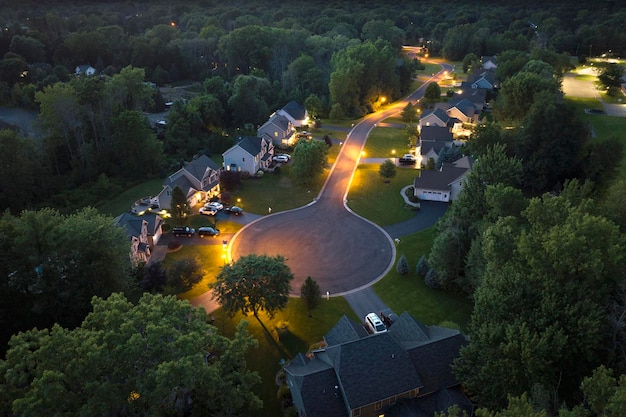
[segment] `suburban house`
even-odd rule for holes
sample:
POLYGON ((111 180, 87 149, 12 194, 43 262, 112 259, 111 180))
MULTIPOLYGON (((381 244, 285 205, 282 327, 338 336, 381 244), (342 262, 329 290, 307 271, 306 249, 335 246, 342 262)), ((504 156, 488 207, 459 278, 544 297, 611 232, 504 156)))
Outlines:
POLYGON ((286 379, 296 409, 300 417, 369 417, 392 416, 432 416, 436 412, 442 412, 455 403, 471 414, 473 410, 471 404, 460 389, 459 383, 453 375, 450 366, 459 353, 459 349, 466 343, 466 338, 457 330, 433 326, 426 326, 405 312, 384 333, 368 334, 362 325, 344 315, 324 338, 325 346, 306 355, 299 354, 285 366, 286 379))
POLYGON ((281 114, 275 113, 270 116, 269 120, 262 125, 257 131, 258 137, 271 141, 274 146, 279 146, 287 147, 291 145, 295 142, 296 136, 295 137, 296 130, 291 121, 286 117, 281 114))
POLYGON ((474 75, 469 75, 468 80, 471 84, 472 88, 476 89, 481 88, 488 90, 493 90, 497 84, 495 80, 495 71, 491 70, 487 70, 474 75))
POLYGON ((437 107, 433 109, 422 114, 422 115, 419 121, 419 125, 420 129, 426 126, 452 127, 455 122, 442 108, 437 107))
POLYGON ((422 200, 431 201, 449 202, 457 199, 463 187, 464 179, 471 169, 473 162, 471 158, 466 156, 450 164, 443 164, 440 170, 420 170, 420 175, 414 179, 414 196, 422 200))
POLYGON ((431 157, 436 164, 438 161, 438 157, 439 153, 444 146, 451 147, 454 142, 453 134, 449 128, 440 126, 423 126, 420 132, 420 136, 416 148, 416 154, 418 158, 418 166, 425 166, 431 157))
POLYGON ((161 216, 151 213, 140 216, 127 212, 115 218, 116 224, 124 228, 131 244, 130 251, 131 262, 135 265, 139 265, 147 263, 150 257, 152 247, 156 245, 161 237, 163 220, 161 216))
POLYGON ((271 163, 274 152, 274 145, 270 139, 262 137, 241 136, 237 138, 237 143, 223 153, 224 163, 224 169, 228 171, 232 170, 236 171, 247 172, 253 175, 260 170, 267 169, 271 163))
POLYGON ((497 67, 497 57, 495 56, 482 56, 481 59, 481 64, 483 69, 488 70, 495 70, 497 67))
POLYGON ((294 127, 299 128, 308 125, 309 121, 308 114, 303 106, 296 102, 292 100, 276 112, 276 113, 285 117, 289 120, 294 127))
POLYGON ((95 74, 96 73, 96 69, 90 65, 86 64, 84 65, 80 65, 75 68, 75 75, 82 75, 91 76, 95 74))
POLYGON ((186 195, 189 206, 193 206, 198 203, 206 200, 220 193, 219 177, 220 171, 219 165, 211 159, 205 155, 201 155, 187 163, 180 169, 168 177, 164 182, 163 189, 157 197, 151 202, 161 209, 169 210, 171 207, 171 196, 172 190, 176 187, 180 187, 186 195))

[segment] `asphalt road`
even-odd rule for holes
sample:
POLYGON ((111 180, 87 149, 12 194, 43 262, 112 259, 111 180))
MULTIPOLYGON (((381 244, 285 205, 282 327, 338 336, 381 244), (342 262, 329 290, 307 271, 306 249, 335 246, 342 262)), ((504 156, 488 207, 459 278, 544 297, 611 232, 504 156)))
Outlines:
MULTIPOLYGON (((362 149, 370 132, 377 123, 401 111, 409 101, 415 101, 423 97, 425 85, 400 102, 394 103, 383 110, 367 116, 350 131, 324 186, 313 203, 301 208, 269 215, 247 225, 234 236, 229 245, 229 259, 236 261, 239 257, 251 254, 283 255, 295 277, 292 283, 292 295, 299 296, 300 287, 309 275, 316 280, 323 294, 328 292, 331 296, 348 295, 365 288, 383 277, 392 266, 395 256, 395 246, 389 234, 373 223, 355 214, 346 206, 345 201, 351 180, 358 164, 362 149)), ((452 71, 452 66, 444 65, 442 71, 433 77, 433 81, 437 81, 444 71, 452 71)))

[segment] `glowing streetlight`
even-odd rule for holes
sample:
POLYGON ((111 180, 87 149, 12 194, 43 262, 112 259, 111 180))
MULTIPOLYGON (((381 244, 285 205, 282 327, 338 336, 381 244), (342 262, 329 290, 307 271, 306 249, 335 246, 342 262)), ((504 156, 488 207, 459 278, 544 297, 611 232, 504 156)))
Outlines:
POLYGON ((395 157, 396 152, 395 148, 394 150, 393 148, 391 152, 393 157, 395 157))
POLYGON ((226 261, 227 253, 226 255, 227 247, 228 243, 227 240, 223 240, 222 242, 222 246, 223 250, 222 257, 224 266, 226 265, 226 261))

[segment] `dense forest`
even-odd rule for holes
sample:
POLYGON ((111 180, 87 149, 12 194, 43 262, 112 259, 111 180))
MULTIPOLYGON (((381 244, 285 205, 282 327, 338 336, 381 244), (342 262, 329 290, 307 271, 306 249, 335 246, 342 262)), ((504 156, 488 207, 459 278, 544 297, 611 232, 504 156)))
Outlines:
MULTIPOLYGON (((0 106, 26 109, 39 115, 35 131, 27 133, 14 126, 0 126, 0 209, 7 210, 0 221, 0 303, 2 344, 14 333, 35 327, 53 329, 20 334, 6 361, 0 361, 2 413, 25 390, 24 384, 40 359, 31 349, 36 343, 70 362, 73 356, 57 347, 86 340, 95 346, 105 338, 120 341, 119 361, 136 347, 120 338, 113 329, 129 330, 143 314, 155 318, 173 312, 169 326, 190 328, 221 352, 235 351, 214 361, 229 378, 224 392, 254 385, 255 377, 237 364, 250 342, 243 329, 231 343, 205 331, 206 317, 188 319, 189 311, 169 301, 147 297, 135 307, 120 298, 92 301, 92 296, 105 297, 115 291, 132 293, 136 286, 121 230, 105 227, 109 219, 85 207, 149 178, 160 178, 196 154, 219 154, 232 145, 235 136, 254 133, 274 110, 295 99, 315 118, 354 119, 374 111, 378 97, 403 98, 422 62, 402 55, 402 45, 422 46, 431 55, 459 62, 469 72, 483 56, 498 56, 499 91, 491 104, 491 117, 470 136, 467 149, 478 160, 466 181, 465 190, 439 223, 432 251, 419 262, 428 285, 468 296, 474 303, 468 342, 453 368, 483 416, 509 415, 578 417, 624 415, 626 365, 626 298, 624 268, 626 183, 614 180, 623 149, 617 137, 592 142, 590 131, 563 97, 560 80, 573 61, 600 55, 622 57, 626 54, 626 9, 614 1, 563 2, 527 1, 523 8, 503 1, 398 1, 342 2, 252 0, 231 2, 57 1, 44 5, 29 0, 16 4, 0 0, 0 106), (167 130, 151 127, 146 113, 163 111, 170 100, 167 130), (163 96, 164 88, 180 92, 175 98, 163 96), (79 73, 88 66, 94 69, 93 76, 79 73), (104 257, 98 246, 111 248, 104 257)), ((23 415, 36 415, 41 389, 11 406, 23 415)), ((260 406, 252 394, 233 406, 232 415, 244 415, 260 406)), ((194 369, 196 359, 182 341, 178 347, 188 369, 194 369)), ((191 390, 183 395, 197 395, 209 389, 198 379, 191 390)), ((168 391, 159 375, 149 375, 154 387, 168 391)), ((101 356, 95 366, 106 375, 107 357, 101 356)), ((210 407, 225 407, 228 401, 224 394, 210 407)), ((182 378, 173 367, 162 375, 182 378)), ((170 352, 155 352, 156 357, 171 360, 170 352)), ((53 360, 53 369, 63 369, 63 360, 53 360)), ((167 337, 169 330, 159 330, 154 337, 167 337)), ((93 372, 76 366, 76 375, 93 372)), ((134 412, 125 405, 118 415, 134 412)))

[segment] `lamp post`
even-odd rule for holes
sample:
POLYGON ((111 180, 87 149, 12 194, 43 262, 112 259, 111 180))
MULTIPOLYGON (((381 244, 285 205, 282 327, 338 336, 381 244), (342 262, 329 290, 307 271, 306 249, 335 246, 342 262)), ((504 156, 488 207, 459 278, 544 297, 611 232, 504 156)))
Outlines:
POLYGON ((228 243, 227 240, 223 240, 222 243, 223 252, 222 255, 224 267, 226 264, 227 251, 227 247, 228 243))

